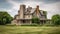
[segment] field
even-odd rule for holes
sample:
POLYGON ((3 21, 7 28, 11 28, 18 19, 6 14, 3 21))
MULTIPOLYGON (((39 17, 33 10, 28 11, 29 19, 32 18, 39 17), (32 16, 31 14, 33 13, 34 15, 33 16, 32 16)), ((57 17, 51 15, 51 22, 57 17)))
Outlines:
POLYGON ((60 34, 60 27, 58 26, 59 27, 54 27, 48 26, 50 27, 44 26, 0 26, 0 34, 60 34))

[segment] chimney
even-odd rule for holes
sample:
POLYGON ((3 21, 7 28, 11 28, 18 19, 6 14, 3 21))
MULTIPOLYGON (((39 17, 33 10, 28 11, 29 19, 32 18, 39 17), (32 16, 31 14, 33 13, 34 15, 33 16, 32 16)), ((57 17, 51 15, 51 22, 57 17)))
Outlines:
POLYGON ((40 12, 39 14, 40 9, 39 11, 39 5, 37 5, 36 10, 36 14, 38 18, 39 16, 40 12))
POLYGON ((39 5, 37 5, 36 9, 39 10, 39 5))
POLYGON ((36 10, 37 15, 39 12, 39 5, 37 5, 36 10))

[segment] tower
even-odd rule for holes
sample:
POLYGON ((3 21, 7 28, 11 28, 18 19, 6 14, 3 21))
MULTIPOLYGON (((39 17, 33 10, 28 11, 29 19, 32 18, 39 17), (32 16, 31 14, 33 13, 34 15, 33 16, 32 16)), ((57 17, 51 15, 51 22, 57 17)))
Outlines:
POLYGON ((24 14, 26 7, 25 5, 20 5, 19 13, 20 17, 20 19, 23 19, 24 18, 24 14))

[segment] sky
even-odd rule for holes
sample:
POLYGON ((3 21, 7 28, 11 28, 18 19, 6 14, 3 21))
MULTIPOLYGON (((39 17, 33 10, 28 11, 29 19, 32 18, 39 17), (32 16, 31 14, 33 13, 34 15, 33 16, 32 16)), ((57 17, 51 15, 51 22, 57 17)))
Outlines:
POLYGON ((29 6, 30 6, 34 8, 36 8, 37 5, 39 5, 39 9, 42 10, 47 11, 47 18, 50 19, 51 19, 52 16, 56 14, 60 14, 60 0, 0 0, 0 11, 6 11, 13 17, 15 17, 13 16, 17 14, 21 4, 25 4, 27 8, 29 6))

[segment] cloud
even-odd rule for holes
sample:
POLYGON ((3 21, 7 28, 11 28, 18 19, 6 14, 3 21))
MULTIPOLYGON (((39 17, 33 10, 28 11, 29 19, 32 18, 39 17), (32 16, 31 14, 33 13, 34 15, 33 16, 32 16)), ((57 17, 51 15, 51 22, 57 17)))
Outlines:
POLYGON ((7 0, 7 3, 8 1, 11 5, 12 3, 12 5, 11 9, 7 10, 9 14, 13 17, 15 17, 13 16, 17 14, 19 8, 19 4, 11 0, 7 0))
POLYGON ((47 15, 48 13, 47 17, 51 19, 52 15, 56 14, 60 14, 59 11, 60 11, 59 7, 60 9, 60 0, 55 1, 57 0, 14 0, 14 2, 18 3, 22 4, 20 3, 27 5, 25 6, 30 6, 34 8, 35 7, 37 6, 35 5, 39 5, 41 10, 43 10, 47 11, 47 15))
POLYGON ((29 2, 29 1, 32 2, 30 1, 35 2, 33 1, 38 2, 43 2, 49 4, 49 3, 53 3, 60 2, 60 0, 12 0, 18 3, 29 2))
POLYGON ((51 3, 49 4, 53 3, 60 2, 60 0, 42 0, 44 3, 48 4, 51 3))
MULTIPOLYGON (((28 2, 18 3, 11 0, 8 0, 6 1, 10 3, 14 5, 13 6, 11 9, 7 10, 9 14, 11 14, 14 18, 14 15, 16 15, 20 7, 20 4, 24 4, 28 7, 29 6, 34 7, 35 7, 37 3, 35 2, 30 3, 32 2, 28 2), (34 6, 32 6, 32 5, 33 5, 34 6), (12 12, 13 12, 13 13, 12 14, 12 12)), ((38 4, 40 4, 39 2, 38 4)))
POLYGON ((0 9, 11 9, 12 6, 13 5, 5 0, 0 0, 0 9))
MULTIPOLYGON (((47 11, 47 16, 48 18, 51 19, 52 15, 54 15, 54 14, 60 14, 60 0, 6 0, 6 1, 9 5, 7 5, 7 7, 3 8, 4 10, 7 10, 7 11, 12 16, 16 15, 20 7, 20 4, 25 4, 27 7, 30 6, 34 8, 36 7, 36 5, 39 5, 41 10, 44 10, 47 11), (9 9, 4 9, 8 7, 9 9), (12 5, 10 6, 10 5, 12 5), (10 7, 10 8, 9 7, 10 7)), ((4 6, 4 4, 2 6, 4 6)), ((4 3, 6 3, 4 2, 4 3)), ((0 7, 2 7, 0 6, 0 7)))
POLYGON ((51 19, 51 17, 55 14, 60 14, 60 2, 56 2, 58 3, 46 4, 45 4, 39 8, 42 8, 40 9, 47 11, 47 17, 51 19))

